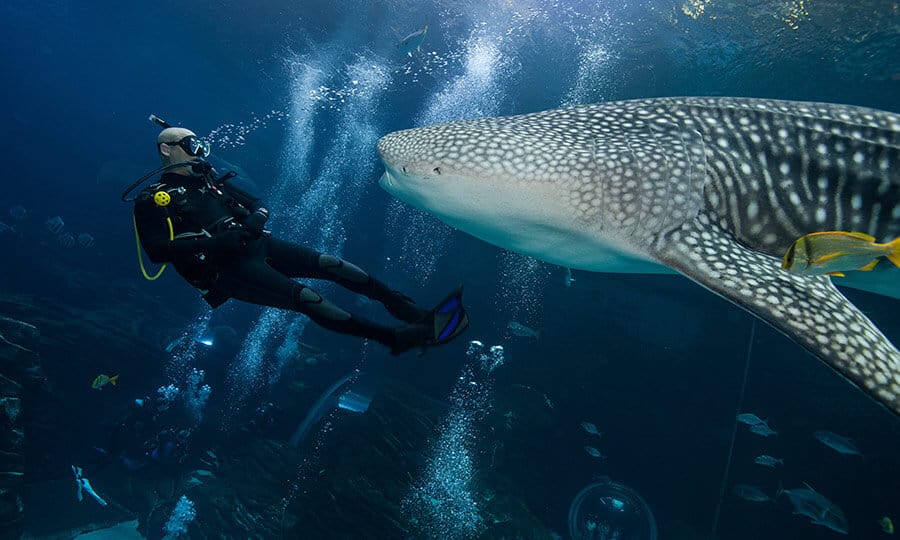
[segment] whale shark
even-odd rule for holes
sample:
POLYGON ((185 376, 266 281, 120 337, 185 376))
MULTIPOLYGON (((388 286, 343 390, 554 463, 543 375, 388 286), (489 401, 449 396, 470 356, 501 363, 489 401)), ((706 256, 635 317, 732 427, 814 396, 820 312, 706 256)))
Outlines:
MULTIPOLYGON (((378 183, 392 195, 439 218, 451 226, 498 246, 569 268, 592 271, 638 273, 677 272, 762 319, 797 342, 894 413, 900 415, 900 352, 870 320, 842 295, 829 276, 796 275, 780 269, 781 258, 793 242, 807 233, 832 230, 862 231, 884 242, 900 235, 900 115, 851 105, 724 97, 675 97, 632 100, 576 106, 514 116, 468 119, 388 133, 378 141, 377 150, 386 170, 378 183)), ((888 263, 839 283, 900 299, 900 271, 888 263)))

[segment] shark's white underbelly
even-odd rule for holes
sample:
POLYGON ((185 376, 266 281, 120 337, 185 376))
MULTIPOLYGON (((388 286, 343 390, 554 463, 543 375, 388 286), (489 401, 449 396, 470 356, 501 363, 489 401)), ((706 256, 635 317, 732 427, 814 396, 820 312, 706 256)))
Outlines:
POLYGON ((519 226, 513 223, 507 223, 501 229, 493 223, 477 224, 470 223, 456 224, 449 218, 448 223, 494 245, 564 267, 586 271, 616 273, 674 273, 672 270, 641 254, 629 252, 623 248, 594 236, 567 229, 554 229, 537 226, 531 223, 524 223, 519 226))
POLYGON ((395 181, 395 173, 386 172, 380 182, 382 187, 400 199, 434 215, 449 225, 496 246, 568 268, 587 271, 615 273, 675 273, 670 269, 624 243, 587 229, 589 225, 577 222, 570 208, 566 207, 564 194, 558 193, 559 186, 533 185, 526 189, 523 185, 509 191, 486 185, 473 186, 465 199, 442 195, 438 185, 428 193, 403 190, 404 183, 395 181))

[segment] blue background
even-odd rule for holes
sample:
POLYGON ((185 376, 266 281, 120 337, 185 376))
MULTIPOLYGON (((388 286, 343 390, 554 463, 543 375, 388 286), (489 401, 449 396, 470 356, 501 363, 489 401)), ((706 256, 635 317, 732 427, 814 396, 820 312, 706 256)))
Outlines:
MULTIPOLYGON (((797 11, 802 2, 695 3, 706 8, 695 18, 696 4, 653 0, 629 3, 555 2, 146 2, 9 2, 0 7, 4 84, 2 221, 13 224, 5 209, 22 204, 29 216, 0 238, 5 255, 0 274, 2 292, 85 309, 131 289, 155 298, 173 317, 147 324, 168 337, 203 310, 193 290, 170 271, 158 283, 143 283, 137 272, 130 206, 118 200, 127 184, 159 164, 153 147, 158 129, 146 120, 150 112, 211 138, 215 155, 243 168, 258 193, 272 202, 276 235, 334 250, 428 304, 458 282, 465 283, 473 324, 469 338, 506 345, 508 363, 495 375, 497 388, 521 385, 541 389, 556 405, 504 444, 517 446, 520 482, 543 486, 527 502, 549 529, 564 531, 569 500, 597 472, 637 486, 656 510, 665 539, 708 532, 719 490, 750 333, 751 317, 680 277, 577 274, 574 287, 563 286, 563 269, 502 253, 412 210, 399 208, 376 184, 380 172, 372 137, 418 124, 489 114, 518 114, 574 103, 674 95, 723 95, 838 102, 900 112, 900 15, 895 2, 817 2, 797 11), (597 463, 583 452, 582 420, 594 420, 607 434, 601 448, 610 458, 597 463), (70 232, 92 234, 94 246, 63 247, 42 223, 59 214, 70 232), (395 49, 400 37, 429 24, 422 49, 408 58, 395 49), (510 335, 506 325, 512 318, 542 331, 537 342, 510 335), (226 123, 248 127, 240 145, 217 135, 226 123), (301 117, 310 120, 307 132, 291 131, 301 117), (328 154, 343 139, 352 152, 328 154), (275 111, 264 127, 252 122, 275 111), (423 253, 407 251, 419 242, 423 253)), ((787 339, 761 324, 757 326, 745 410, 765 410, 780 434, 772 443, 739 430, 730 482, 760 483, 772 494, 780 481, 790 488, 808 481, 846 510, 854 538, 875 538, 880 517, 898 511, 900 426, 895 418, 787 339), (866 453, 865 461, 833 454, 811 438, 817 428, 851 435, 866 453), (777 474, 754 465, 751 458, 766 451, 785 457, 786 467, 777 474)), ((363 358, 428 395, 445 400, 463 361, 464 343, 432 352, 426 361, 389 359, 384 352, 310 329, 321 348, 363 358)), ((719 528, 722 538, 823 538, 833 533, 790 515, 786 502, 756 506, 727 495, 719 528)), ((93 341, 74 353, 88 382, 101 370, 121 372, 125 386, 112 409, 165 381, 162 364, 134 366, 93 341)), ((59 380, 55 387, 69 424, 83 427, 58 436, 72 444, 89 445, 106 409, 96 398, 80 402, 86 384, 59 380)), ((849 290, 848 295, 897 343, 900 330, 895 301, 849 290)), ((259 309, 231 306, 220 318, 243 335, 255 324, 259 309)), ((350 366, 343 365, 313 375, 313 385, 319 392, 350 366)), ((40 471, 51 478, 66 459, 58 447, 40 471)), ((154 313, 135 302, 133 317, 153 319, 154 313)), ((48 372, 64 359, 45 355, 48 372)), ((480 442, 489 450, 493 443, 488 432, 480 442)), ((335 299, 354 301, 336 290, 335 299)))

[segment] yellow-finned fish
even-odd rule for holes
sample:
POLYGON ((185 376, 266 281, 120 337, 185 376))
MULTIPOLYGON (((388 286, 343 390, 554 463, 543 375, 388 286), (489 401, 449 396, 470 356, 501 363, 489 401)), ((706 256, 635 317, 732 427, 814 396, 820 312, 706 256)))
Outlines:
POLYGON ((104 374, 99 374, 93 381, 91 385, 92 389, 100 389, 110 383, 115 386, 117 382, 119 375, 117 375, 110 377, 104 374))
POLYGON ((894 534, 894 526, 891 519, 886 516, 879 519, 879 524, 881 525, 882 531, 888 534, 894 534))
POLYGON ((864 233, 836 231, 810 233, 800 238, 787 250, 782 262, 782 268, 793 273, 805 275, 831 275, 844 276, 843 272, 854 270, 870 271, 877 265, 881 257, 886 257, 895 265, 900 267, 900 237, 884 244, 875 243, 875 238, 864 233))

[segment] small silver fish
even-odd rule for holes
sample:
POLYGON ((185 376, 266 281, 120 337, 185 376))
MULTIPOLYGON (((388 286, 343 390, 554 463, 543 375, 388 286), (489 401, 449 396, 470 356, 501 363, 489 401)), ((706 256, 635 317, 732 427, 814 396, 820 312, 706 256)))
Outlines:
POLYGON ((565 268, 564 283, 567 288, 572 287, 576 280, 573 275, 571 268, 565 268))
POLYGON ((750 413, 737 414, 736 419, 740 422, 751 426, 759 424, 766 422, 754 414, 750 413))
POLYGON ((80 233, 77 238, 78 243, 83 247, 88 248, 92 247, 94 244, 94 238, 88 233, 80 233))
POLYGON ((9 215, 16 221, 21 221, 26 217, 27 213, 26 209, 22 205, 17 205, 9 209, 9 215))
POLYGON ((747 484, 739 484, 741 483, 733 485, 732 492, 738 497, 751 502, 765 502, 773 500, 769 496, 762 491, 759 487, 747 484))
POLYGON ((593 447, 589 446, 584 446, 584 449, 587 454, 595 458, 601 459, 605 459, 605 456, 597 449, 593 447))
POLYGON ((848 523, 845 515, 841 509, 831 501, 808 485, 804 488, 779 490, 779 494, 785 493, 794 507, 794 513, 808 517, 812 523, 826 527, 842 534, 848 534, 848 523))
POLYGON ((754 425, 749 428, 751 432, 757 435, 764 437, 774 436, 778 434, 775 430, 771 429, 765 422, 758 424, 754 425))
POLYGON ((56 237, 58 241, 63 247, 69 248, 73 247, 76 242, 75 237, 71 233, 65 232, 56 237))
POLYGON ((62 232, 65 226, 64 222, 60 216, 56 216, 51 218, 50 218, 45 222, 45 226, 47 230, 53 234, 58 234, 62 232))
POLYGON ((598 438, 602 437, 603 433, 598 431, 596 425, 590 422, 585 421, 581 422, 581 426, 588 434, 597 436, 598 438))
POLYGON ((508 322, 507 328, 515 335, 519 337, 535 338, 539 338, 540 334, 540 331, 531 328, 515 321, 508 322))
POLYGON ((843 455, 857 455, 862 456, 861 452, 850 439, 830 431, 822 430, 814 432, 814 437, 823 444, 833 449, 843 455))
POLYGON ((754 462, 757 464, 769 467, 774 468, 778 465, 783 465, 783 459, 776 458, 772 456, 768 455, 760 455, 755 458, 754 462))

